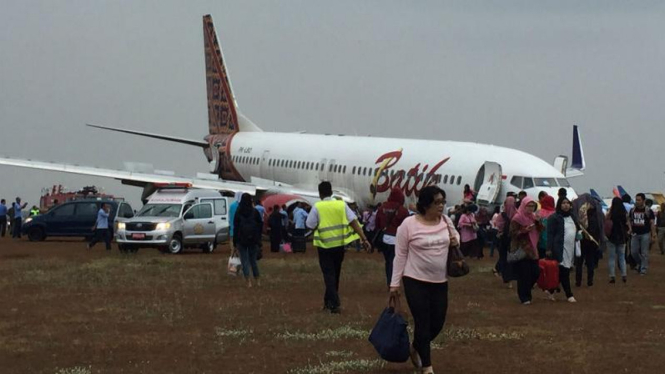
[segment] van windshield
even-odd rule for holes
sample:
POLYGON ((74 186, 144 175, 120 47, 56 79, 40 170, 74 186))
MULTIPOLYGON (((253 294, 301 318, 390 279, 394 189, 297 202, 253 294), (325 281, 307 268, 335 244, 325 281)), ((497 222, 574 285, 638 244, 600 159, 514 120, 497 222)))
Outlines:
POLYGON ((180 215, 182 204, 146 204, 136 216, 141 217, 179 217, 180 215))

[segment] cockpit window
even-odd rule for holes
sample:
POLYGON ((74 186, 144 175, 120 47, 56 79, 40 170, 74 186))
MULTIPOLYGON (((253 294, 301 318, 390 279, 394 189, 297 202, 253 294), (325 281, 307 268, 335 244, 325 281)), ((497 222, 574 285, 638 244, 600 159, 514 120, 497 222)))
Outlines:
POLYGON ((564 187, 570 187, 570 185, 567 179, 563 178, 557 178, 557 179, 559 186, 564 187))
POLYGON ((539 187, 557 187, 558 185, 555 178, 535 178, 535 184, 539 187))
POLYGON ((524 180, 523 189, 527 189, 532 188, 534 187, 534 183, 533 179, 528 177, 524 177, 524 180))
POLYGON ((510 184, 520 189, 522 189, 523 177, 519 176, 512 177, 510 184))

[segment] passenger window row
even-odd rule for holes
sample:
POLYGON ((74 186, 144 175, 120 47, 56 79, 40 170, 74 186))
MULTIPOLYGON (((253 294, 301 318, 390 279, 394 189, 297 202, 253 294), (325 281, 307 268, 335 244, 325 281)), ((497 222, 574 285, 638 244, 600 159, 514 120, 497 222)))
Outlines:
MULTIPOLYGON (((279 159, 271 159, 267 162, 269 167, 274 167, 304 170, 310 170, 323 171, 325 167, 324 163, 291 160, 279 159)), ((379 172, 379 168, 353 166, 351 174, 355 175, 373 177, 379 172)), ((457 181, 454 175, 450 176, 446 175, 436 174, 434 177, 434 183, 439 184, 443 178, 443 184, 454 184, 461 185, 461 176, 457 176, 457 181)), ((254 157, 244 156, 232 156, 234 162, 258 165, 260 160, 254 157)), ((328 172, 345 174, 347 171, 347 165, 329 164, 328 172)), ((392 178, 397 171, 391 169, 389 176, 392 178)), ((386 170, 382 171, 382 176, 388 176, 388 172, 386 170)), ((421 173, 420 177, 421 181, 425 177, 425 173, 421 173)))
POLYGON ((232 156, 233 163, 234 162, 235 162, 243 164, 258 165, 259 163, 259 158, 255 157, 245 156, 241 156, 235 155, 237 156, 232 156))

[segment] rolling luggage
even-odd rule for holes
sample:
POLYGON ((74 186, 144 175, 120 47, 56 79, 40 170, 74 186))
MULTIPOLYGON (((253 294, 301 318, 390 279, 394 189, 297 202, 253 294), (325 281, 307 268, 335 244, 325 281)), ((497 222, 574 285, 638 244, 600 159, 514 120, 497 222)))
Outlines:
POLYGON ((292 241, 291 246, 293 253, 300 253, 298 252, 304 253, 306 250, 306 237, 304 236, 298 236, 294 235, 293 237, 292 235, 292 241))
POLYGON ((555 260, 544 259, 540 259, 538 263, 540 270, 540 274, 537 283, 539 287, 543 290, 551 290, 556 289, 559 285, 559 275, 558 262, 555 260))

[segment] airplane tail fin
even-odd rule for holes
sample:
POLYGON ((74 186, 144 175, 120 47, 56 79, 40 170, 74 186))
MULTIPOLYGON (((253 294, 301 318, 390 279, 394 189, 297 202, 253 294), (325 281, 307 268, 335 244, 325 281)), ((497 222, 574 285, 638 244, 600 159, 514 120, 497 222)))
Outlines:
POLYGON ((584 170, 586 166, 585 161, 581 138, 577 125, 574 125, 573 138, 573 147, 572 160, 571 167, 579 170, 584 170))
POLYGON ((607 205, 603 199, 597 192, 595 189, 591 188, 590 191, 591 196, 600 202, 600 203, 603 207, 607 207, 607 205))
POLYGON ((617 189, 621 196, 628 195, 628 193, 621 185, 617 185, 617 189))
POLYGON ((261 131, 261 129, 238 112, 237 103, 232 88, 227 69, 224 63, 223 55, 218 42, 211 15, 204 15, 203 20, 204 48, 205 55, 207 98, 208 104, 209 134, 231 134, 241 131, 261 131))
POLYGON ((583 170, 585 170, 586 165, 582 146, 581 137, 577 125, 574 125, 573 132, 573 139, 572 162, 570 163, 570 167, 566 167, 567 157, 563 156, 556 157, 554 166, 565 171, 564 175, 568 178, 584 175, 583 170))
POLYGON ((617 197, 621 198, 622 196, 618 189, 616 188, 613 189, 613 194, 616 198, 617 197))

